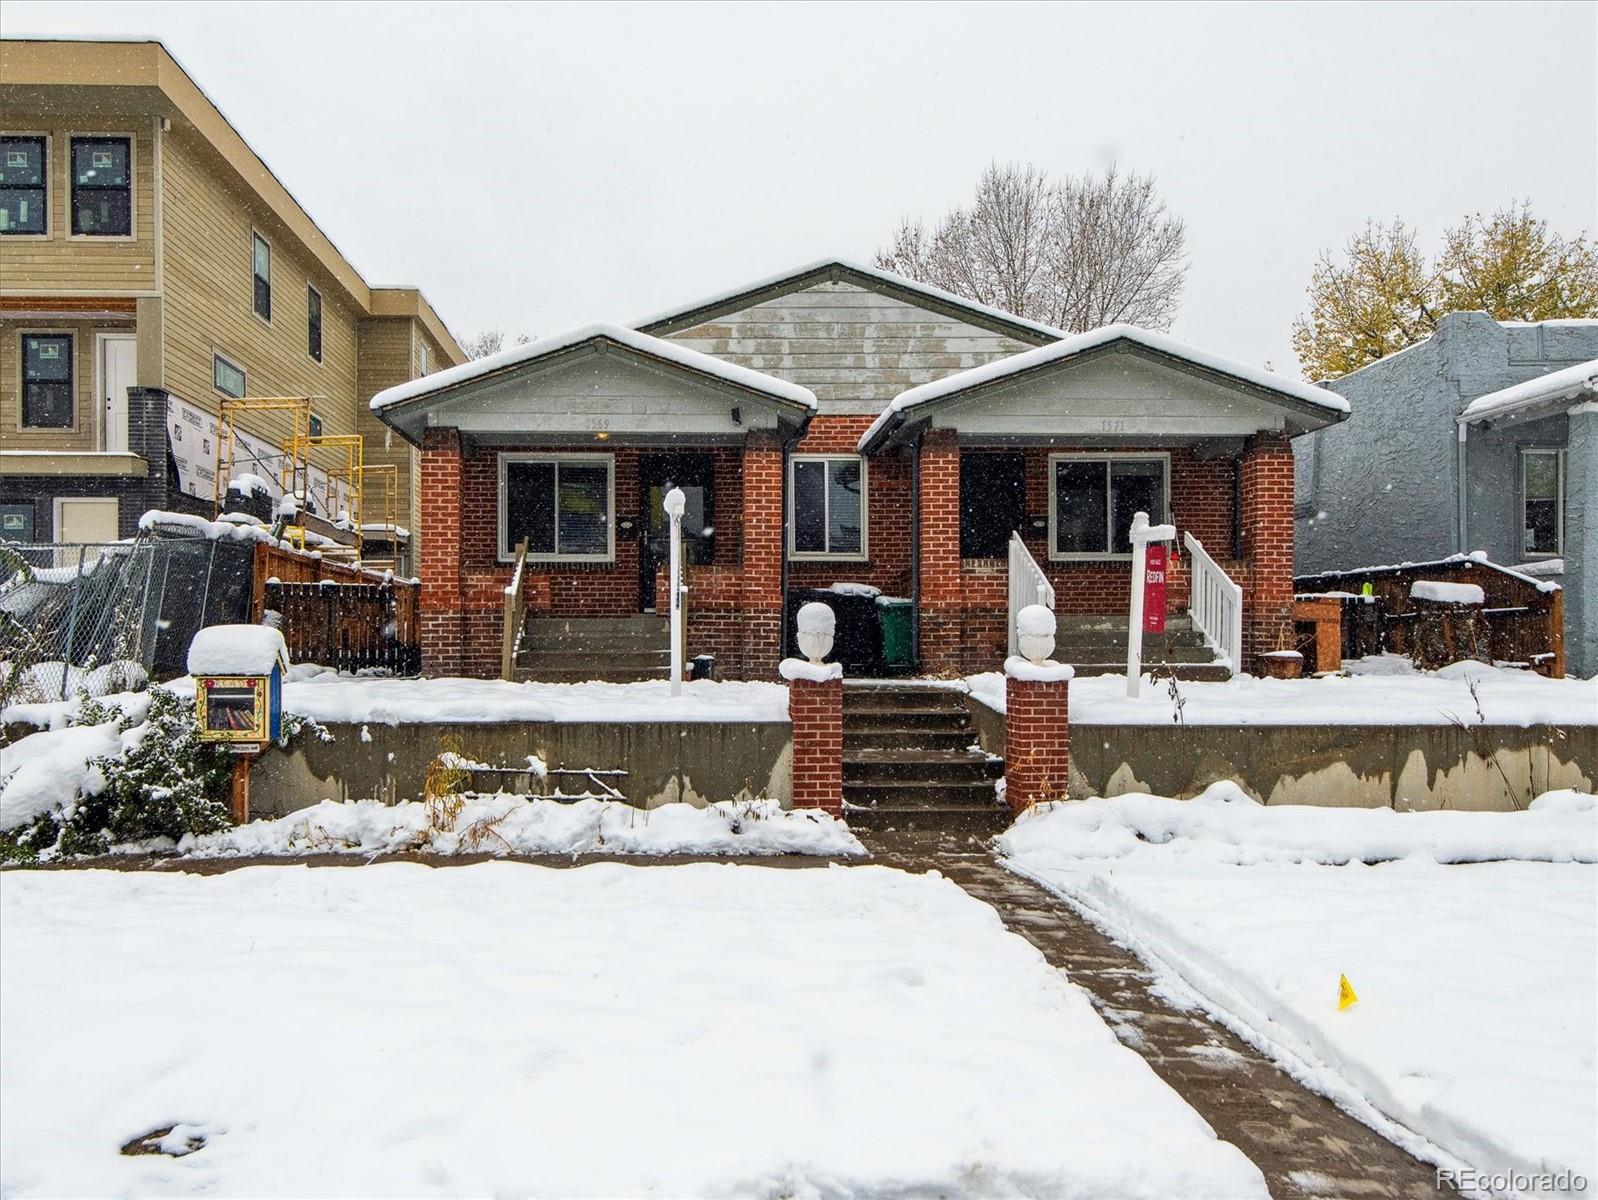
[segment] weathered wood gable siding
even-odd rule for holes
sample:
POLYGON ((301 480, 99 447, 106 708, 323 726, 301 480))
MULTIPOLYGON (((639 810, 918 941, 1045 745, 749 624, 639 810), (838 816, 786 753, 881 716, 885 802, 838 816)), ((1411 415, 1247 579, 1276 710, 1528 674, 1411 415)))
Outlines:
POLYGON ((702 382, 620 352, 583 351, 538 370, 484 383, 440 403, 428 413, 431 424, 454 427, 487 440, 526 440, 531 436, 571 438, 591 442, 596 431, 611 430, 650 434, 665 438, 688 434, 741 440, 748 430, 776 427, 776 405, 708 382, 702 382), (739 408, 739 424, 731 419, 734 407, 739 408))
POLYGON ((151 121, 85 111, 80 115, 42 117, 34 114, 8 112, 0 116, 0 131, 22 135, 46 136, 48 231, 44 238, 24 235, 0 237, 0 286, 7 294, 127 294, 157 290, 155 243, 155 159, 151 121), (71 236, 70 142, 73 136, 109 135, 130 137, 133 168, 133 238, 71 236))
POLYGON ((131 322, 111 324, 76 320, 9 320, 0 321, 0 447, 19 450, 92 451, 99 449, 101 416, 96 389, 97 352, 96 333, 132 333, 131 322), (21 424, 21 335, 35 332, 64 333, 73 336, 74 394, 74 425, 68 429, 22 429, 21 424))
POLYGON ((962 434, 1020 438, 1071 437, 1239 437, 1263 430, 1281 430, 1284 424, 1282 411, 1262 400, 1209 379, 1129 353, 1110 352, 1027 375, 927 409, 933 428, 955 429, 962 434))
POLYGON ((909 388, 1032 348, 1030 344, 847 282, 823 282, 667 336, 675 343, 806 386, 816 394, 823 415, 876 414, 894 397, 909 388))
POLYGON ((311 269, 311 259, 298 253, 264 212, 257 212, 230 189, 198 145, 174 133, 166 138, 163 158, 164 332, 165 386, 182 398, 214 411, 222 397, 213 387, 213 351, 217 351, 246 370, 248 396, 326 396, 316 407, 329 435, 355 432, 357 312, 334 283, 311 269), (272 318, 270 324, 253 313, 252 229, 262 232, 272 249, 272 318), (319 364, 307 351, 308 283, 322 293, 323 359, 319 364))

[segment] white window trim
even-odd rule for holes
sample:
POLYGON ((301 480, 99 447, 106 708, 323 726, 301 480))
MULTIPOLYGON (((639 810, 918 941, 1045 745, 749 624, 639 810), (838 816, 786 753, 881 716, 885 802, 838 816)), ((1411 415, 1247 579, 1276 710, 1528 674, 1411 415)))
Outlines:
POLYGON ((73 130, 65 133, 64 176, 64 227, 67 240, 96 243, 130 243, 137 240, 138 228, 138 135, 131 131, 121 130, 97 132, 73 130), (75 139, 126 139, 129 144, 129 233, 125 235, 79 234, 73 232, 73 195, 74 189, 72 144, 75 139))
POLYGON ((272 317, 263 317, 254 307, 254 259, 255 243, 258 238, 266 247, 268 252, 267 273, 269 308, 275 311, 276 303, 274 273, 275 249, 270 239, 258 229, 252 226, 249 248, 249 272, 250 286, 249 307, 253 316, 269 328, 272 326, 272 317))
MULTIPOLYGON (((1056 481, 1058 462, 1066 461, 1160 460, 1163 465, 1163 504, 1166 515, 1170 514, 1171 458, 1169 451, 1150 450, 1146 451, 1088 451, 1051 453, 1048 457, 1047 479, 1048 499, 1048 559, 1057 562, 1131 562, 1131 552, 1057 552, 1057 529, 1058 499, 1056 481)), ((1113 513, 1113 506, 1107 493, 1108 512, 1113 513)))
POLYGON ((85 434, 81 381, 80 339, 76 327, 42 327, 26 326, 16 330, 17 372, 17 429, 20 435, 40 436, 85 434), (71 396, 73 409, 73 423, 67 426, 37 426, 24 424, 24 393, 26 364, 25 339, 32 336, 65 336, 70 339, 72 360, 71 396))
POLYGON ((53 210, 54 189, 50 182, 52 175, 53 136, 49 131, 39 130, 31 131, 6 129, 0 131, 0 137, 15 138, 42 138, 44 142, 42 170, 45 214, 44 229, 41 233, 8 233, 3 235, 3 241, 49 241, 54 233, 53 210))
MULTIPOLYGON (((869 462, 864 456, 855 454, 804 453, 790 455, 787 468, 788 521, 787 546, 789 559, 799 561, 865 562, 869 560, 869 462), (827 551, 799 551, 796 547, 797 514, 794 481, 794 465, 799 462, 819 462, 843 461, 857 462, 861 469, 861 544, 858 552, 838 553, 827 551)), ((830 542, 830 477, 823 493, 824 508, 823 520, 830 542)))
MULTIPOLYGON (((577 452, 502 452, 497 457, 497 487, 498 503, 497 540, 497 561, 503 564, 515 562, 515 546, 507 546, 507 465, 518 462, 577 462, 604 463, 607 473, 607 549, 603 555, 550 553, 544 554, 529 552, 526 561, 535 562, 581 564, 609 564, 615 561, 616 516, 615 509, 615 458, 613 454, 577 452)), ((558 530, 558 495, 556 518, 558 530)))
POLYGON ((1527 559, 1551 559, 1563 557, 1564 551, 1563 535, 1564 524, 1563 496, 1565 484, 1565 452, 1563 448, 1547 446, 1524 446, 1519 449, 1519 495, 1520 523, 1518 534, 1522 545, 1518 552, 1527 559), (1535 551, 1524 549, 1524 540, 1526 529, 1526 505, 1528 500, 1525 477, 1527 458, 1533 455, 1552 455, 1556 461, 1555 551, 1535 551))
MULTIPOLYGON (((327 328, 325 299, 319 289, 308 283, 307 288, 307 309, 306 346, 308 359, 319 366, 323 366, 326 355, 327 328), (309 353, 309 332, 310 312, 309 295, 315 294, 318 301, 321 324, 321 357, 314 356, 309 353)), ((252 264, 252 293, 253 291, 253 262, 252 264)))
POLYGON ((248 378, 246 369, 229 355, 213 347, 213 375, 212 390, 218 394, 229 399, 241 399, 248 395, 248 378), (216 372, 215 367, 216 360, 220 360, 239 372, 244 381, 241 394, 236 397, 216 386, 215 381, 216 372))

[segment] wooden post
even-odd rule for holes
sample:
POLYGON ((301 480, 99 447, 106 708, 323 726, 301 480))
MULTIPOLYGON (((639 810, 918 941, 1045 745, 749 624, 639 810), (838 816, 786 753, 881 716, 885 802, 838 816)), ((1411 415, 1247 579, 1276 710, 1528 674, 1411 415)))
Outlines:
POLYGON ((231 786, 231 804, 233 821, 237 826, 249 822, 249 767, 251 755, 241 754, 236 756, 232 769, 231 786))
POLYGON ((1562 590, 1551 593, 1546 619, 1549 624, 1548 629, 1552 658, 1546 674, 1553 678, 1561 679, 1565 677, 1566 667, 1564 607, 1564 592, 1562 590))

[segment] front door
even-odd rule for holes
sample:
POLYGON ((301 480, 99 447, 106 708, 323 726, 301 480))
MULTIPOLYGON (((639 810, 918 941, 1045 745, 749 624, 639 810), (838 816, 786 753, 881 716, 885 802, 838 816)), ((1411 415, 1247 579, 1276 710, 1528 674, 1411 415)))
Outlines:
POLYGON ((108 452, 125 453, 129 450, 128 425, 128 389, 136 384, 136 340, 134 335, 100 335, 99 374, 103 421, 102 449, 108 452))
POLYGON ((662 508, 665 495, 673 486, 682 489, 686 500, 682 525, 685 556, 689 563, 708 563, 713 561, 714 518, 713 513, 714 456, 706 453, 645 453, 639 457, 640 491, 645 508, 639 557, 639 610, 648 612, 655 611, 656 573, 669 569, 669 523, 662 508))

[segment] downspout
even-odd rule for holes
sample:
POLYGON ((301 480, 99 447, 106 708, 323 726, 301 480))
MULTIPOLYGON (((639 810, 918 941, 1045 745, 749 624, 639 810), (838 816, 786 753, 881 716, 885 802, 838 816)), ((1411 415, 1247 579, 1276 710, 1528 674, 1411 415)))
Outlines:
POLYGON ((795 428, 793 433, 781 441, 782 455, 780 489, 780 516, 781 528, 780 579, 779 658, 786 656, 789 643, 789 608, 788 599, 789 577, 789 509, 791 501, 789 486, 789 457, 794 447, 803 436, 809 421, 795 428))
POLYGON ((1456 468, 1457 478, 1456 553, 1468 555, 1468 525, 1467 508, 1468 498, 1466 469, 1467 465, 1468 422, 1461 420, 1457 424, 1456 468))

